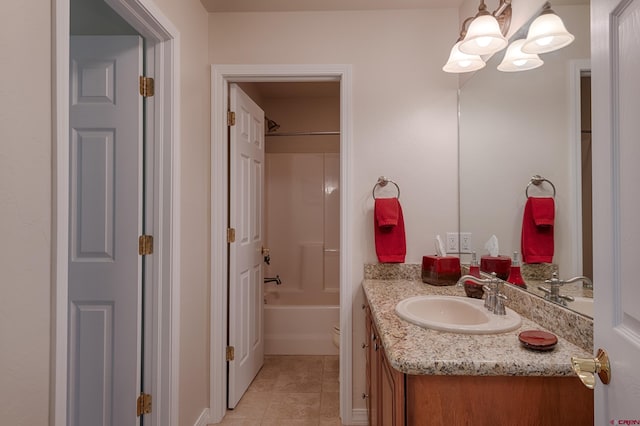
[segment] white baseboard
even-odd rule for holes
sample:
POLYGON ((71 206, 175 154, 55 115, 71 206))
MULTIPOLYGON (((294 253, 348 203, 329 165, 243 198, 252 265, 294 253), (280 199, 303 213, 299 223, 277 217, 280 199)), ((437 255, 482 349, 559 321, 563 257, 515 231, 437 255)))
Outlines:
POLYGON ((348 424, 353 426, 358 425, 368 425, 368 421, 367 410, 363 408, 358 408, 360 409, 352 409, 351 422, 348 424))
POLYGON ((210 422, 211 424, 209 413, 209 409, 205 408, 194 424, 194 426, 207 426, 210 422))
MULTIPOLYGON (((358 409, 353 409, 352 412, 350 426, 357 426, 361 425, 365 426, 368 425, 368 421, 367 410, 363 408, 358 409)), ((209 409, 205 408, 194 424, 194 426, 206 426, 212 422, 209 415, 209 409)))

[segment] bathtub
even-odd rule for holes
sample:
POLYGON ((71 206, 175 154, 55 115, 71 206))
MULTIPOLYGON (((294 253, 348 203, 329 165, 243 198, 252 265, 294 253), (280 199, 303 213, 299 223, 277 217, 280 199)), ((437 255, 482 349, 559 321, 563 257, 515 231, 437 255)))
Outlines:
POLYGON ((276 305, 264 304, 264 315, 265 355, 335 355, 339 353, 338 349, 333 343, 333 327, 340 323, 340 307, 336 305, 276 305))

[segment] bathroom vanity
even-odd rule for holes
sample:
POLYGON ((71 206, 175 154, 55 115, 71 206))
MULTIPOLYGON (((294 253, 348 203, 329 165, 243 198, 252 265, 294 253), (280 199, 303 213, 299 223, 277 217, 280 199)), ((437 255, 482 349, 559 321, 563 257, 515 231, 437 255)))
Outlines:
POLYGON ((591 350, 577 346, 559 335, 556 347, 552 351, 540 352, 523 349, 518 340, 518 334, 525 329, 546 329, 529 319, 525 312, 519 312, 522 318, 522 327, 513 331, 497 334, 462 334, 437 331, 415 325, 401 319, 395 312, 396 303, 409 297, 428 294, 464 296, 463 288, 430 286, 416 279, 365 279, 363 284, 366 300, 365 306, 367 341, 364 346, 366 353, 367 391, 366 396, 370 425, 566 425, 593 425, 593 391, 586 388, 571 370, 570 359, 572 355, 588 357, 591 350))

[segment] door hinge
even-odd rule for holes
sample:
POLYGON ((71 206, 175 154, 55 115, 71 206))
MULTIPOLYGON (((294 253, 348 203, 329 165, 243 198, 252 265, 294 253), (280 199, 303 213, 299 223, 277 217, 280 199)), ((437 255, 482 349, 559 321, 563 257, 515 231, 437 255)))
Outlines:
POLYGON ((227 231, 227 243, 231 243, 235 242, 235 236, 236 232, 235 228, 228 228, 227 231))
POLYGON ((142 235, 140 236, 139 237, 139 255, 148 255, 153 254, 153 236, 151 235, 142 235))
POLYGON ((233 346, 227 346, 226 349, 226 361, 233 361, 235 358, 235 351, 233 346))
POLYGON ((137 415, 138 417, 144 414, 150 414, 152 411, 152 397, 150 394, 142 393, 137 397, 137 415))
POLYGON ((140 76, 139 83, 140 81, 140 95, 144 97, 149 97, 154 96, 154 79, 150 77, 140 76))
POLYGON ((235 112, 231 111, 228 111, 227 116, 227 126, 234 126, 236 122, 236 116, 235 112))

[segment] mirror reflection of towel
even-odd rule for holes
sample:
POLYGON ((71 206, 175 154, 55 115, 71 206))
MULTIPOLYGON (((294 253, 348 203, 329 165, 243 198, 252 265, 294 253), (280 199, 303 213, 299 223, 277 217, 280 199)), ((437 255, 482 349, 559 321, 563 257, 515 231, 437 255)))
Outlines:
POLYGON ((397 198, 379 198, 375 200, 374 213, 374 231, 376 252, 379 262, 384 263, 402 263, 405 261, 406 249, 406 239, 402 209, 397 198))
POLYGON ((554 250, 554 226, 555 206, 554 199, 550 197, 529 197, 525 205, 523 217, 521 244, 521 250, 524 263, 551 263, 553 258, 554 250))

